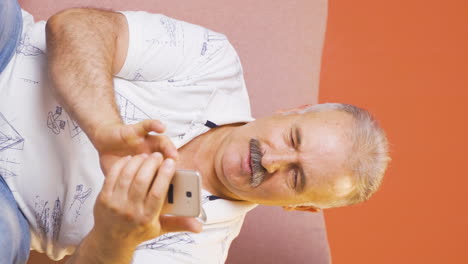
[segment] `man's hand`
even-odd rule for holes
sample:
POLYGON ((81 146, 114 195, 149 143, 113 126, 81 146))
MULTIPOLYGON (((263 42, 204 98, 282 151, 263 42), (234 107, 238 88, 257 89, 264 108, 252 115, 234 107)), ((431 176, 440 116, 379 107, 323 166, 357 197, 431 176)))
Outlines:
POLYGON ((106 176, 114 163, 121 158, 130 155, 142 154, 143 153, 150 154, 154 152, 160 152, 166 158, 178 159, 178 153, 176 148, 167 136, 162 135, 148 134, 151 132, 162 133, 166 130, 164 124, 157 120, 146 120, 132 125, 127 125, 120 123, 112 123, 100 126, 94 132, 92 137, 94 145, 99 152, 101 168, 106 176))
POLYGON ((110 241, 126 241, 131 244, 137 245, 145 241, 159 236, 165 233, 181 231, 201 232, 201 224, 194 218, 179 217, 161 218, 160 213, 164 203, 169 186, 175 172, 175 162, 172 158, 163 160, 161 153, 154 153, 150 155, 142 154, 137 156, 120 158, 111 169, 105 180, 103 188, 98 197, 94 208, 95 226, 95 231, 102 234, 110 241))
POLYGON ((152 154, 141 154, 136 156, 120 158, 110 169, 104 182, 103 187, 97 198, 94 208, 94 227, 84 239, 69 261, 74 264, 91 264, 95 263, 106 264, 129 264, 137 246, 143 242, 157 237, 169 232, 187 231, 197 233, 202 231, 202 225, 195 218, 163 216, 160 215, 170 183, 175 172, 175 162, 172 158, 163 160, 162 154, 157 152, 152 154))

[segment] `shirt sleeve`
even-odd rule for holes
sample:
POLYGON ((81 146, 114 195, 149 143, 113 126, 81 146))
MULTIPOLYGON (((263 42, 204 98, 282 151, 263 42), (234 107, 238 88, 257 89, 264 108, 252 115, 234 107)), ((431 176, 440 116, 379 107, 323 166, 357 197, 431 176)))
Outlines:
POLYGON ((225 35, 210 30, 203 27, 174 19, 161 14, 153 14, 141 11, 127 11, 122 13, 126 17, 129 29, 129 46, 126 60, 121 70, 116 76, 131 81, 174 81, 187 79, 202 75, 206 75, 206 71, 215 69, 212 64, 214 60, 219 62, 223 60, 223 54, 232 48, 225 35))
MULTIPOLYGON (((220 263, 220 259, 222 258, 221 249, 219 246, 213 243, 209 243, 205 242, 207 234, 194 234, 186 232, 179 233, 169 233, 140 245, 134 253, 132 264, 150 264, 154 263, 175 264, 193 263, 200 264, 211 264, 220 263)), ((209 238, 212 239, 214 238, 208 234, 209 238)))
POLYGON ((243 215, 226 222, 213 224, 204 226, 202 233, 196 234, 185 232, 169 233, 155 239, 145 242, 138 247, 134 254, 132 264, 153 264, 157 263, 172 264, 183 264, 187 263, 202 264, 214 264, 225 263, 229 248, 233 240, 239 233, 245 216, 243 215))

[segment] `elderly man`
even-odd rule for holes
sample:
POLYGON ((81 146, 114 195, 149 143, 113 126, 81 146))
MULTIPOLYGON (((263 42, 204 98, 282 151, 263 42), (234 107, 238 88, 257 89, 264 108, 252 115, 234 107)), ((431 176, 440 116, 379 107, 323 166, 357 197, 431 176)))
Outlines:
POLYGON ((22 263, 27 259, 29 246, 57 260, 72 254, 71 263, 224 263, 230 243, 238 234, 246 213, 257 204, 281 206, 287 210, 317 211, 326 208, 350 205, 368 199, 379 187, 389 159, 385 135, 367 111, 350 105, 328 104, 300 107, 277 113, 270 117, 255 120, 251 117, 248 97, 238 56, 224 35, 199 26, 176 20, 163 15, 140 12, 114 12, 86 9, 71 9, 55 15, 47 22, 34 23, 32 16, 21 10, 13 0, 8 0, 1 5, 8 15, 1 37, 0 70, 0 202, 5 213, 0 219, 1 241, 0 258, 8 263, 22 263), (203 207, 208 219, 203 224, 192 218, 160 216, 161 209, 169 183, 176 169, 198 170, 202 175, 203 207))

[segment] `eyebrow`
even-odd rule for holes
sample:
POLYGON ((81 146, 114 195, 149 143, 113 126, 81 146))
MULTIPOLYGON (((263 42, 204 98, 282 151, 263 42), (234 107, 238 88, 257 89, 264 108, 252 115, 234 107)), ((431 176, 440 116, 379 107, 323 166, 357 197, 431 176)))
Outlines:
MULTIPOLYGON (((306 184, 306 176, 302 166, 299 166, 301 181, 299 187, 298 189, 297 187, 297 192, 300 193, 304 192, 306 184)), ((301 139, 302 137, 302 133, 301 129, 297 126, 296 126, 292 129, 294 129, 296 139, 297 149, 300 149, 302 141, 301 139)))

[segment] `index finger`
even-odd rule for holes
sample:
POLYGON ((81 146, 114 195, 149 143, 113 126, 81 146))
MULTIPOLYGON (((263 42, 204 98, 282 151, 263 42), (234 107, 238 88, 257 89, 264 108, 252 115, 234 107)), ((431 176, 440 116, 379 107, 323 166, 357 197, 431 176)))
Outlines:
POLYGON ((151 135, 148 139, 149 145, 153 147, 151 151, 156 151, 161 152, 164 156, 166 158, 171 158, 175 160, 179 159, 178 158, 178 153, 177 149, 173 143, 168 137, 161 135, 151 135))
POLYGON ((142 137, 147 135, 150 132, 162 133, 164 132, 166 128, 164 124, 160 121, 158 120, 151 120, 147 119, 149 120, 144 120, 134 125, 135 131, 137 135, 142 137))
POLYGON ((163 163, 159 169, 145 200, 145 209, 155 215, 159 216, 165 201, 169 186, 175 172, 175 161, 172 159, 166 159, 163 163))

